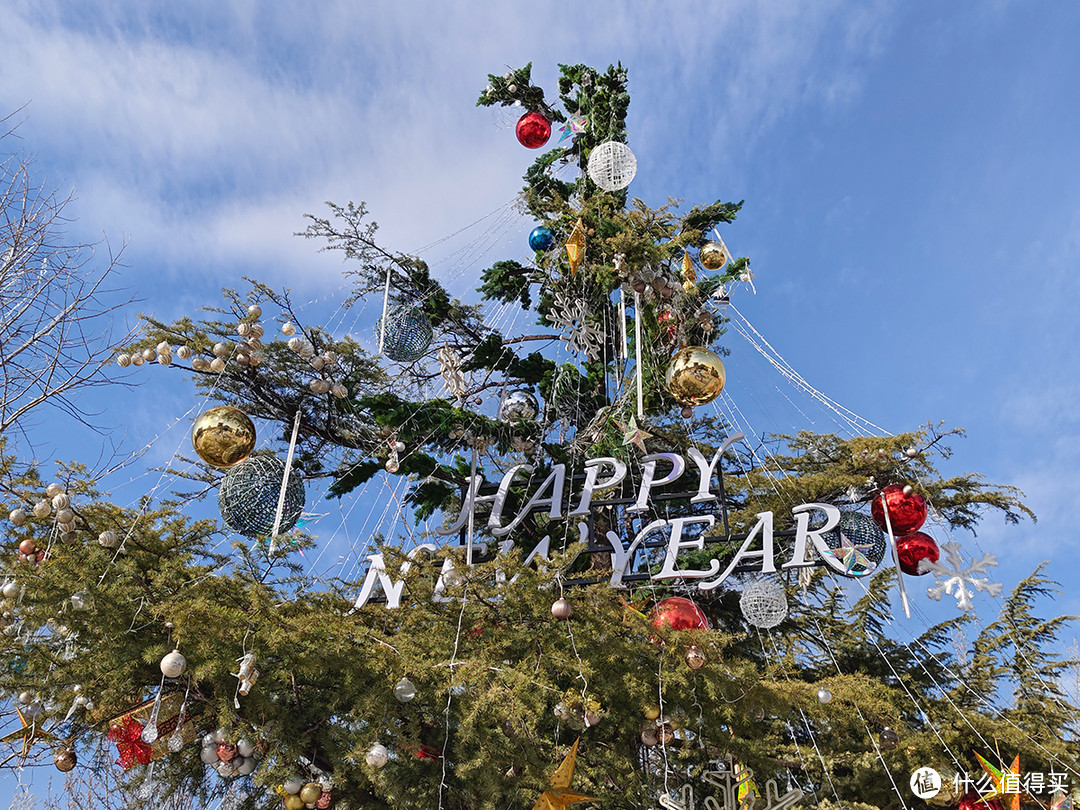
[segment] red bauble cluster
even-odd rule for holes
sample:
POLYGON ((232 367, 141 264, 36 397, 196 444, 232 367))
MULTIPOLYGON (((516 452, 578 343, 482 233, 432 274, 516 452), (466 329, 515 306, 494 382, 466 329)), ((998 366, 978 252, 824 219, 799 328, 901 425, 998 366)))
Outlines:
POLYGON ((652 614, 652 625, 658 628, 667 627, 673 630, 705 630, 710 629, 708 619, 698 606, 691 600, 683 597, 671 597, 661 600, 654 608, 652 614))
POLYGON ((892 534, 897 537, 916 532, 923 524, 927 516, 927 504, 924 497, 913 491, 905 494, 904 487, 897 485, 891 485, 884 488, 879 495, 874 498, 871 505, 872 516, 882 529, 889 530, 885 518, 885 510, 882 503, 882 497, 887 505, 892 534))
POLYGON ((896 539, 896 545, 900 567, 903 572, 910 575, 921 575, 929 572, 919 570, 919 562, 924 559, 934 563, 939 559, 940 553, 937 543, 933 538, 922 532, 915 532, 896 539))
POLYGON ((551 133, 551 124, 540 112, 532 111, 524 114, 518 121, 516 125, 516 136, 520 143, 527 148, 534 149, 544 146, 549 140, 551 133))

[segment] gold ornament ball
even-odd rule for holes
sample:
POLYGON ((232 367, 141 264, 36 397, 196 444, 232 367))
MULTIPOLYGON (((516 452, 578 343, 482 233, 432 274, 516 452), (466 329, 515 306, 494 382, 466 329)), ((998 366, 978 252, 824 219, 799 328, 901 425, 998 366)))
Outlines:
POLYGON ((707 348, 699 347, 686 347, 677 352, 671 360, 666 373, 665 382, 671 396, 683 406, 700 406, 713 401, 723 390, 726 378, 725 368, 719 356, 707 348))
POLYGON ((305 803, 299 795, 290 794, 285 796, 284 801, 284 806, 285 810, 301 810, 305 807, 305 803))
POLYGON ((54 755, 54 766, 61 772, 68 772, 74 769, 77 764, 77 756, 75 751, 70 748, 63 748, 54 755))
POLYGON ((569 618, 572 612, 572 608, 569 602, 563 598, 560 598, 551 605, 551 614, 557 619, 564 620, 569 618))
POLYGON ((702 667, 706 662, 706 658, 704 653, 698 645, 691 645, 688 649, 685 655, 685 660, 689 667, 696 670, 702 667))
POLYGON ((319 783, 313 782, 309 782, 303 786, 299 794, 300 799, 306 804, 316 802, 322 794, 322 789, 319 783))
POLYGON ((255 426, 246 414, 233 406, 217 406, 203 413, 195 420, 192 430, 192 443, 196 452, 203 461, 215 467, 226 468, 234 466, 245 459, 255 447, 256 439, 255 426))
POLYGON ((700 250, 698 258, 702 265, 709 270, 717 270, 725 266, 729 259, 727 252, 721 243, 714 241, 708 241, 700 250))
POLYGON ((659 718, 661 713, 660 708, 654 705, 652 706, 647 706, 644 712, 645 717, 649 720, 655 720, 659 718))

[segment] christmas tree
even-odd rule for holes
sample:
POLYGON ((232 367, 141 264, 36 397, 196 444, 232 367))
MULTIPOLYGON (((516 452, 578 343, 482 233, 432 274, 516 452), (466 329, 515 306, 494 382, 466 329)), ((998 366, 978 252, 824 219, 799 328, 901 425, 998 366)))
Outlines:
POLYGON ((1053 650, 1066 617, 1038 619, 1033 602, 1054 586, 1040 569, 1014 587, 996 620, 968 644, 956 645, 966 612, 904 640, 892 623, 922 582, 962 607, 1001 588, 957 546, 919 532, 929 508, 940 526, 969 530, 989 510, 1015 523, 1027 514, 1016 490, 937 471, 954 433, 930 426, 902 435, 848 437, 795 432, 755 447, 709 404, 723 394, 727 296, 753 280, 748 259, 731 256, 718 229, 733 224, 741 203, 651 207, 626 195, 636 162, 626 143, 627 71, 561 65, 557 101, 531 82, 531 66, 491 77, 477 104, 521 108, 516 137, 532 149, 559 138, 527 171, 520 205, 535 221, 529 262, 498 260, 483 272, 477 306, 458 301, 422 260, 382 246, 363 204, 334 205, 303 234, 345 257, 353 296, 379 302, 375 350, 305 320, 287 294, 254 281, 207 318, 166 324, 148 317, 146 338, 122 349, 120 366, 153 361, 189 372, 210 406, 193 426, 197 491, 125 509, 110 503, 77 464, 52 477, 5 460, 14 555, 6 561, 2 685, 18 710, 16 762, 46 759, 116 778, 123 802, 142 805, 226 799, 234 807, 559 807, 588 802, 610 807, 690 807, 712 796, 719 806, 913 807, 909 774, 931 763, 946 777, 935 802, 967 802, 962 774, 980 769, 976 757, 1021 757, 1025 771, 1077 777, 1077 709, 1059 683, 1069 664, 1053 650), (304 530, 305 488, 326 477, 330 496, 347 501, 384 476, 393 480, 400 532, 381 538, 356 572, 313 579, 302 554, 320 540, 304 530), (484 308, 496 305, 535 312, 537 331, 514 335, 493 327, 484 308), (187 516, 189 500, 215 491, 225 526, 187 516), (552 344, 563 344, 576 361, 558 363, 552 344))

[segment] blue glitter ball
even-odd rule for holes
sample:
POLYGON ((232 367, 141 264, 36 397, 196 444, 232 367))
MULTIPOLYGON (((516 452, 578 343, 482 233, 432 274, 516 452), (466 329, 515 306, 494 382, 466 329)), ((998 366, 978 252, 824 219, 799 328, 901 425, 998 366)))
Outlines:
POLYGON ((867 576, 873 572, 885 556, 887 549, 885 534, 871 516, 852 511, 842 511, 839 525, 836 529, 823 535, 826 544, 832 551, 834 556, 844 565, 847 575, 855 577, 867 576))
POLYGON ((530 248, 535 251, 545 251, 551 249, 555 243, 555 235, 553 230, 546 226, 538 226, 531 231, 528 239, 530 248))
MULTIPOLYGON (((219 485, 219 509, 226 524, 237 533, 250 537, 263 537, 272 534, 285 467, 284 462, 275 454, 260 452, 252 455, 228 471, 219 485)), ((305 492, 301 475, 293 468, 289 476, 279 533, 287 532, 295 526, 305 506, 305 492)))
MULTIPOLYGON (((401 305, 390 310, 387 316, 385 333, 382 337, 382 352, 393 361, 400 362, 411 362, 422 356, 433 340, 433 330, 427 317, 420 307, 401 305)), ((382 329, 381 320, 376 326, 377 339, 382 329)))

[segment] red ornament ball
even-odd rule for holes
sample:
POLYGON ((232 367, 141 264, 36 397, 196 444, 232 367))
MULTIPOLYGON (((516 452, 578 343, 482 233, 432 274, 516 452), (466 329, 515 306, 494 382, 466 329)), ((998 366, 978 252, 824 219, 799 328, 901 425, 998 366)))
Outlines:
POLYGON ((906 495, 901 485, 891 485, 884 488, 880 494, 873 499, 871 506, 872 516, 879 526, 887 530, 882 498, 886 501, 893 535, 898 537, 915 532, 923 525, 927 516, 927 503, 923 496, 915 492, 906 495))
POLYGON ((520 143, 527 148, 534 149, 544 146, 549 140, 551 133, 551 124, 540 112, 532 111, 524 114, 518 121, 516 127, 516 136, 520 143))
POLYGON ((981 801, 979 793, 973 791, 966 794, 959 799, 957 810, 1004 810, 1002 804, 996 799, 985 802, 981 801))
POLYGON ((896 539, 897 549, 901 570, 905 573, 911 575, 921 575, 929 572, 920 571, 918 567, 921 560, 925 559, 931 562, 938 562, 940 552, 936 541, 928 535, 922 532, 915 532, 896 539))
POLYGON ((710 627, 708 619, 698 606, 692 600, 682 597, 670 597, 662 600, 654 607, 652 615, 652 623, 655 628, 668 627, 674 630, 693 630, 697 629, 706 630, 710 627))

